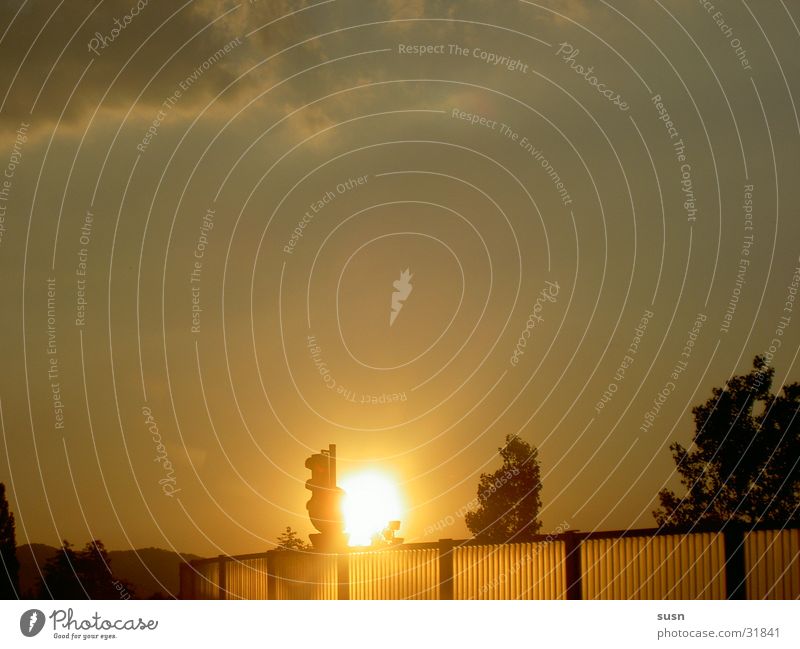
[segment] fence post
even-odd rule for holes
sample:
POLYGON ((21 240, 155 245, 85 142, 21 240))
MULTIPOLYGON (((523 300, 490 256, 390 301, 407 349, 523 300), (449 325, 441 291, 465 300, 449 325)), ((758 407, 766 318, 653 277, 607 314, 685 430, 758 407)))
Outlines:
POLYGON ((349 555, 347 552, 337 553, 337 598, 340 600, 350 600, 350 595, 349 559, 349 555))
POLYGON ((266 596, 268 600, 273 600, 277 599, 277 584, 276 561, 276 555, 274 550, 266 552, 266 563, 267 567, 266 572, 266 596))
POLYGON ((582 599, 582 577, 581 554, 580 541, 576 536, 575 532, 566 532, 564 535, 565 549, 565 562, 566 596, 566 600, 578 600, 582 599))
POLYGON ((222 600, 226 599, 226 567, 225 569, 226 559, 225 555, 218 555, 218 571, 219 575, 218 582, 218 592, 217 599, 222 600))
POLYGON ((726 528, 724 532, 725 562, 725 570, 727 599, 734 600, 746 599, 746 573, 744 543, 744 532, 741 528, 737 529, 726 528))
POLYGON ((191 600, 195 599, 195 579, 194 568, 188 563, 184 562, 180 564, 179 572, 180 582, 179 599, 184 600, 191 600))
POLYGON ((440 539, 438 549, 439 571, 439 600, 450 600, 454 599, 454 588, 453 551, 454 543, 453 539, 440 539))

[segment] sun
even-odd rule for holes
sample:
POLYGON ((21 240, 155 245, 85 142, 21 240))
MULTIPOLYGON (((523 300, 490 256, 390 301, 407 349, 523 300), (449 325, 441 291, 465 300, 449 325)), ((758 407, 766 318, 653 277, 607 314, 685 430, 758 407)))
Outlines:
POLYGON ((345 491, 342 506, 345 522, 345 531, 349 536, 349 545, 353 546, 370 545, 374 534, 381 532, 391 520, 400 520, 402 512, 401 498, 394 482, 387 475, 371 471, 356 474, 343 478, 340 485, 345 491))

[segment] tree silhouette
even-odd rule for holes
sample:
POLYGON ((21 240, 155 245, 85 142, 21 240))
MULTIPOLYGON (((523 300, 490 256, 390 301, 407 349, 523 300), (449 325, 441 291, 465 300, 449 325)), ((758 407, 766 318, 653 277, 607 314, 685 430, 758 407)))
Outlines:
POLYGON ((540 493, 541 489, 540 472, 537 449, 515 435, 507 435, 505 446, 498 449, 503 462, 503 466, 492 474, 481 474, 478 487, 476 509, 467 513, 465 519, 468 528, 478 540, 488 543, 519 542, 529 540, 538 533, 541 526, 538 516, 541 505, 540 493))
POLYGON ((746 524, 767 523, 781 526, 799 522, 798 507, 800 503, 800 416, 800 383, 784 386, 780 397, 770 393, 774 371, 761 356, 756 356, 749 374, 732 377, 723 387, 712 389, 712 399, 693 409, 695 428, 692 445, 687 449, 677 442, 669 446, 686 492, 682 498, 666 488, 659 493, 661 508, 653 513, 659 526, 680 527, 701 523, 719 524, 729 522, 746 524))
POLYGON ((38 598, 43 599, 49 598, 56 599, 86 599, 88 595, 81 586, 79 575, 79 563, 77 554, 68 541, 64 540, 60 549, 54 556, 47 560, 44 566, 38 589, 38 598))
POLYGON ((17 599, 19 595, 19 564, 16 553, 15 523, 13 514, 10 510, 5 493, 5 485, 0 482, 0 599, 17 599))
POLYGON ((87 543, 82 550, 76 552, 68 541, 64 540, 62 546, 57 553, 46 562, 39 585, 39 598, 66 599, 128 599, 134 596, 134 588, 129 582, 115 578, 111 570, 111 562, 102 541, 94 540, 87 543))
POLYGON ((288 550, 309 551, 313 548, 311 545, 304 542, 298 535, 299 534, 288 525, 278 538, 276 542, 276 550, 288 550))

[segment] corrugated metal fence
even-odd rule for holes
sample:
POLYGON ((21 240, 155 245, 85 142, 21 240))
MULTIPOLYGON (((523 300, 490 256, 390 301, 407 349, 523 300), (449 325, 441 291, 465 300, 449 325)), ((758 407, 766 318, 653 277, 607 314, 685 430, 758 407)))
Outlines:
POLYGON ((439 557, 437 548, 416 548, 411 547, 402 551, 380 552, 357 552, 349 554, 349 599, 438 599, 439 573, 439 557))
POLYGON ((181 566, 181 597, 185 599, 710 599, 745 598, 800 599, 800 529, 736 531, 728 529, 677 534, 654 529, 596 533, 569 533, 547 536, 533 542, 486 545, 446 539, 436 543, 404 544, 381 550, 355 551, 338 555, 275 550, 261 554, 200 560, 181 566))
POLYGON ((536 543, 519 543, 489 546, 469 545, 454 548, 453 564, 453 594, 455 599, 563 599, 566 595, 566 579, 565 544, 562 540, 536 543))
POLYGON ((718 533, 696 533, 684 535, 662 535, 647 537, 587 540, 581 544, 581 563, 583 567, 582 599, 726 599, 725 543, 723 535, 718 533))

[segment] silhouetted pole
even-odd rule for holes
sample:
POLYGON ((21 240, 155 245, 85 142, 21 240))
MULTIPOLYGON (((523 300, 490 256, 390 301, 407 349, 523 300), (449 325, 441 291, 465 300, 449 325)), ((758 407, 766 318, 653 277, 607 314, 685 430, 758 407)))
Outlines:
POLYGON ((218 594, 217 599, 222 600, 227 599, 226 581, 226 561, 227 559, 225 555, 218 555, 218 594))
POLYGON ((565 550, 565 562, 566 596, 566 600, 580 600, 582 597, 582 577, 581 554, 580 541, 573 530, 564 534, 565 550))
POLYGON ((439 600, 450 600, 454 599, 454 570, 453 566, 454 560, 454 554, 453 550, 455 541, 452 539, 440 539, 438 551, 439 563, 439 600))
POLYGON ((273 550, 266 553, 267 574, 266 597, 269 600, 274 600, 278 599, 277 588, 277 568, 276 563, 278 550, 273 550))
POLYGON ((349 567, 350 555, 347 553, 341 553, 336 556, 337 562, 337 596, 338 600, 350 600, 350 582, 349 567))
POLYGON ((746 573, 744 539, 744 533, 742 529, 737 527, 732 528, 728 527, 724 532, 725 562, 725 568, 727 599, 737 600, 746 599, 746 573))

